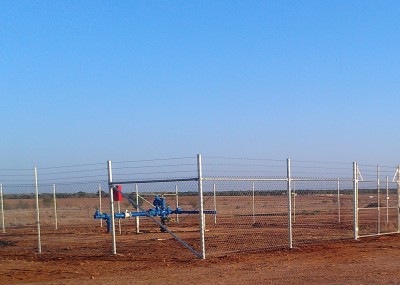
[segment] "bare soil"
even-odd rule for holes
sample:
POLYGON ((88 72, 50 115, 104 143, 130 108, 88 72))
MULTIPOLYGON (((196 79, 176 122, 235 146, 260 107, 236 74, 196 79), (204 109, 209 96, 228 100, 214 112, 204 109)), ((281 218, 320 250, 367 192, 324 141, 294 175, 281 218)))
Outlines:
MULTIPOLYGON (((142 234, 134 234, 132 228, 124 225, 121 234, 117 234, 117 256, 111 255, 110 235, 106 233, 104 228, 99 228, 99 222, 91 219, 92 209, 82 208, 77 201, 67 208, 74 206, 75 216, 65 212, 65 218, 60 220, 59 230, 55 230, 50 224, 51 218, 42 229, 42 254, 37 254, 37 233, 34 223, 28 223, 11 212, 15 226, 7 228, 7 234, 0 234, 0 284, 187 284, 400 284, 400 234, 363 238, 355 241, 350 238, 339 241, 326 241, 318 243, 302 244, 292 249, 283 248, 274 250, 233 253, 222 255, 209 255, 206 260, 198 259, 169 235, 165 233, 160 233, 155 226, 142 234), (67 217, 71 219, 67 224, 67 217)), ((195 243, 194 238, 199 234, 188 228, 178 234, 183 236, 188 243, 195 243)), ((216 236, 224 232, 215 226, 210 233, 216 236)), ((253 230, 258 231, 266 225, 259 222, 253 230)), ((297 218, 310 218, 317 219, 318 215, 304 215, 297 218)), ((143 229, 151 225, 144 223, 143 229)), ((321 227, 321 233, 327 230, 321 227)), ((246 239, 237 239, 237 243, 246 239)), ((51 212, 48 208, 48 218, 51 212)), ((319 203, 325 207, 326 203, 319 203)))

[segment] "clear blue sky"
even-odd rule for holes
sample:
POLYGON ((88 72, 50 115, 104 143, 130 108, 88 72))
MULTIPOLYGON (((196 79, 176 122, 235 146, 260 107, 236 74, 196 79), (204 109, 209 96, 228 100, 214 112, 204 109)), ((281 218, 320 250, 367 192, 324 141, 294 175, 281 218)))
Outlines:
POLYGON ((366 1, 0 1, 0 83, 1 105, 0 168, 64 165, 119 160, 186 156, 201 153, 208 156, 287 158, 308 160, 398 164, 400 88, 400 1, 366 1))

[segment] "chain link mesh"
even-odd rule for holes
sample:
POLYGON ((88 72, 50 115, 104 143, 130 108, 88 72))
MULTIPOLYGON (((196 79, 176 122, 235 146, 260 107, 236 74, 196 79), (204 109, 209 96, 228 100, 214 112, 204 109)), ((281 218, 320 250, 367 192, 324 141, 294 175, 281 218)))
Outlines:
MULTIPOLYGON (((207 256, 219 256, 234 252, 256 251, 288 247, 291 241, 294 246, 327 240, 350 239, 354 236, 354 194, 353 164, 330 162, 211 157, 203 157, 202 173, 203 198, 205 214, 205 243, 207 256), (292 235, 288 232, 292 224, 292 235)), ((56 167, 38 168, 38 181, 41 233, 41 241, 44 253, 73 254, 92 256, 103 256, 111 253, 111 243, 105 221, 92 219, 94 212, 110 213, 109 192, 106 163, 56 167)), ((114 183, 122 183, 124 199, 115 203, 115 212, 136 212, 152 208, 155 195, 165 198, 166 204, 173 210, 199 211, 198 165, 194 157, 113 162, 112 173, 114 183), (137 202, 141 209, 137 208, 127 200, 128 196, 137 202)), ((396 167, 359 165, 357 170, 358 192, 358 236, 380 235, 399 231, 398 173, 396 167)), ((16 245, 22 254, 37 252, 38 245, 33 237, 37 233, 35 190, 33 169, 1 169, 0 175, 4 197, 4 229, 1 239, 16 245)), ((170 254, 182 259, 194 257, 188 250, 171 245, 176 242, 172 236, 161 231, 160 226, 147 217, 116 219, 116 235, 118 251, 139 260, 151 259, 151 252, 161 246, 171 246, 170 254)), ((185 243, 197 252, 201 252, 200 215, 193 214, 171 214, 165 222, 168 228, 185 243)))

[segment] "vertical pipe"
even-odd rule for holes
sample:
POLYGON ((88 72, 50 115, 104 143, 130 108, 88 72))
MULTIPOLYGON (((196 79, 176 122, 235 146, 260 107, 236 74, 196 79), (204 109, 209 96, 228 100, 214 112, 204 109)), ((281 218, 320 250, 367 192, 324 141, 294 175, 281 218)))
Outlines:
POLYGON ((377 213, 378 217, 377 218, 377 233, 380 234, 381 227, 380 222, 381 219, 380 214, 380 172, 379 165, 377 165, 377 170, 376 168, 377 176, 377 213))
POLYGON ((58 221, 57 210, 56 193, 56 186, 57 185, 53 184, 53 194, 54 210, 55 224, 55 228, 57 231, 58 227, 58 221))
MULTIPOLYGON (((98 187, 99 203, 99 209, 101 215, 102 213, 102 189, 100 183, 98 187)), ((103 227, 103 219, 100 219, 100 226, 103 227)))
POLYGON ((216 193, 216 185, 214 182, 213 187, 213 195, 214 211, 215 212, 214 215, 214 224, 218 223, 217 222, 217 208, 216 193))
MULTIPOLYGON (((179 202, 178 189, 178 185, 176 185, 175 188, 176 206, 176 209, 180 208, 179 207, 179 202)), ((179 225, 179 214, 176 214, 176 221, 179 225)))
POLYGON ((341 223, 341 206, 340 201, 341 203, 340 198, 340 178, 337 178, 337 197, 338 213, 338 223, 341 223))
POLYGON ((114 203, 113 194, 112 175, 112 165, 111 161, 107 161, 108 173, 108 178, 110 206, 110 230, 112 241, 112 254, 116 256, 116 239, 115 230, 114 203))
POLYGON ((4 209, 3 192, 3 186, 4 185, 0 184, 0 203, 2 219, 2 233, 6 233, 5 228, 5 222, 4 209))
POLYGON ((205 259, 205 227, 204 214, 203 209, 204 211, 203 198, 203 190, 202 179, 203 181, 202 174, 202 160, 201 153, 197 155, 198 176, 198 191, 199 213, 200 233, 200 237, 201 257, 203 259, 205 259))
POLYGON ((389 221, 389 178, 390 177, 386 176, 386 223, 390 222, 389 221))
POLYGON ((354 239, 357 240, 358 238, 358 229, 359 231, 358 224, 358 166, 357 162, 353 162, 353 212, 354 216, 353 220, 354 224, 354 239))
POLYGON ((253 218, 253 226, 255 223, 255 184, 253 180, 252 185, 252 210, 253 216, 252 214, 253 218))
POLYGON ((293 248, 292 231, 292 203, 291 180, 291 163, 290 159, 287 159, 287 186, 288 206, 288 245, 290 249, 293 248))
MULTIPOLYGON (((139 191, 138 186, 139 185, 135 184, 136 199, 136 203, 137 207, 136 208, 136 212, 139 212, 140 211, 139 206, 139 191)), ((140 233, 140 219, 138 215, 135 219, 136 225, 136 232, 137 234, 140 233)))
POLYGON ((37 226, 38 242, 38 253, 41 254, 42 252, 41 242, 40 223, 39 203, 38 184, 38 178, 37 167, 34 167, 35 185, 35 189, 36 207, 36 222, 37 226))

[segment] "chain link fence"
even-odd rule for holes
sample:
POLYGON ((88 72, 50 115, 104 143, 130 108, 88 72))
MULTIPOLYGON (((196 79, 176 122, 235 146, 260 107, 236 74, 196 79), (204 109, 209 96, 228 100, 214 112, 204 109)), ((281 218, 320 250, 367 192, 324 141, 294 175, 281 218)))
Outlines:
POLYGON ((138 259, 151 259, 152 252, 161 246, 168 246, 170 254, 179 258, 190 258, 194 254, 199 257, 224 255, 235 252, 258 251, 299 246, 303 244, 332 240, 348 239, 399 232, 399 167, 360 165, 354 163, 211 157, 192 157, 114 162, 108 165, 104 163, 42 168, 37 169, 38 185, 34 183, 33 169, 1 169, 2 223, 1 245, 16 246, 20 255, 37 252, 41 246, 44 254, 66 255, 78 253, 87 256, 103 256, 118 251, 138 259), (110 194, 115 185, 122 185, 123 200, 110 204, 110 194), (37 215, 36 188, 38 192, 39 220, 37 215), (160 198, 164 205, 157 204, 156 197, 160 198), (95 212, 103 218, 94 219, 95 212))

